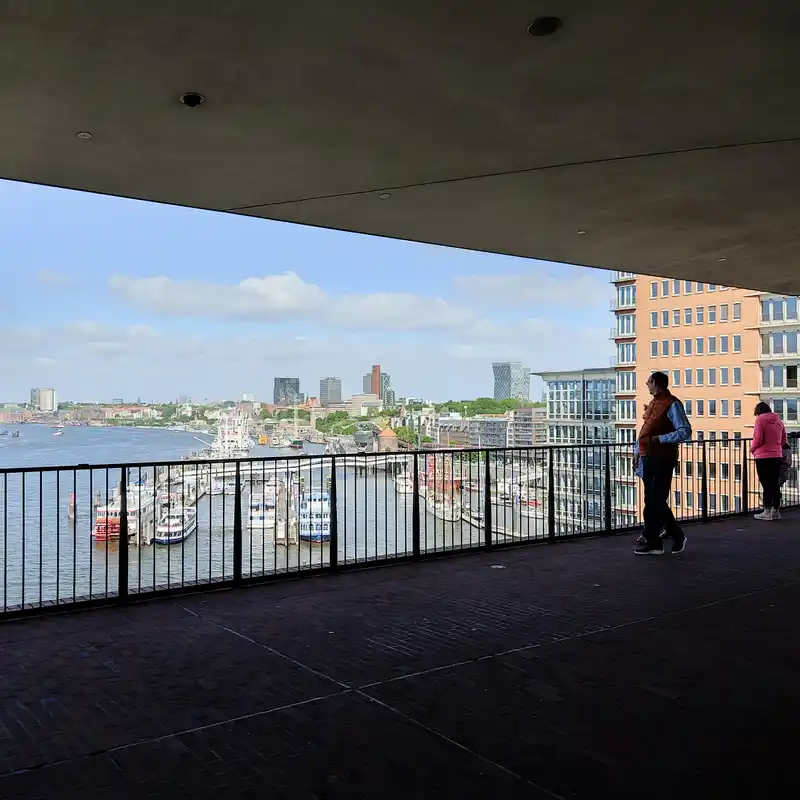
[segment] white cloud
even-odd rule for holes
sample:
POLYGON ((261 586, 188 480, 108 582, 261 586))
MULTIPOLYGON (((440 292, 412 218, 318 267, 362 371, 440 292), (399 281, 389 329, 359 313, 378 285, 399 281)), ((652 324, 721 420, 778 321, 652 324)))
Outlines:
POLYGON ((68 282, 68 278, 63 274, 48 270, 40 270, 35 276, 38 283, 46 286, 59 287, 66 285, 68 282))
POLYGON ((317 285, 305 282, 294 272, 247 278, 234 286, 201 281, 180 281, 165 277, 136 278, 114 275, 110 280, 110 289, 139 308, 159 315, 175 317, 199 317, 270 322, 307 321, 345 330, 419 331, 457 328, 475 320, 474 312, 441 299, 399 292, 332 295, 326 293, 317 285))
POLYGON ((318 286, 304 282, 296 273, 287 272, 258 278, 248 278, 235 285, 216 284, 200 281, 180 281, 165 277, 134 278, 114 275, 110 280, 110 288, 139 307, 152 312, 169 316, 187 316, 279 321, 300 314, 307 314, 325 309, 325 294, 318 286))
POLYGON ((589 307, 597 304, 599 295, 612 295, 607 274, 598 270, 564 268, 564 275, 555 276, 539 269, 524 273, 497 275, 479 275, 461 276, 455 280, 456 288, 464 294, 487 304, 507 306, 528 307, 556 306, 589 307))

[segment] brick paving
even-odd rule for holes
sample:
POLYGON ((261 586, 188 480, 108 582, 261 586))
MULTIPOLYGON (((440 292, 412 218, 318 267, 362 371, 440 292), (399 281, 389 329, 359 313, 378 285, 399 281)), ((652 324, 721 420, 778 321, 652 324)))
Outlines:
POLYGON ((737 519, 689 528, 689 548, 681 557, 634 558, 631 537, 565 542, 202 595, 0 624, 0 798, 262 797, 281 798, 548 798, 777 796, 794 783, 794 748, 800 716, 800 654, 794 624, 800 603, 798 515, 789 515, 780 525, 737 519))

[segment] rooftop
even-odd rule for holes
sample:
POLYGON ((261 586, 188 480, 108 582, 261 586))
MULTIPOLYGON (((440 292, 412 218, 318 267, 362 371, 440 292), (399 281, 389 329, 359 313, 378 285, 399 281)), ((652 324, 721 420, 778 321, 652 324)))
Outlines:
POLYGON ((786 744, 794 738, 800 702, 795 616, 800 599, 798 515, 788 515, 782 524, 768 525, 741 518, 688 528, 690 546, 681 558, 635 559, 630 535, 520 548, 86 612, 0 624, 0 671, 3 700, 0 721, 0 794, 3 798, 208 797, 257 796, 268 790, 275 798, 548 798, 776 796, 796 770, 786 744))

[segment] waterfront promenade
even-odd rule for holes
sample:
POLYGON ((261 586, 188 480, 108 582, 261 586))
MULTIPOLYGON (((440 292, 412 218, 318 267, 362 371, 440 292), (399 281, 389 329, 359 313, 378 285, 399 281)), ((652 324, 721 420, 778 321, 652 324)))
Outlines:
POLYGON ((275 798, 550 798, 775 796, 793 784, 794 760, 789 750, 800 711, 795 616, 800 600, 798 514, 790 511, 780 525, 738 518, 687 527, 689 547, 682 557, 643 560, 632 557, 633 536, 572 541, 212 593, 0 625, 0 798, 204 798, 264 796, 275 798))

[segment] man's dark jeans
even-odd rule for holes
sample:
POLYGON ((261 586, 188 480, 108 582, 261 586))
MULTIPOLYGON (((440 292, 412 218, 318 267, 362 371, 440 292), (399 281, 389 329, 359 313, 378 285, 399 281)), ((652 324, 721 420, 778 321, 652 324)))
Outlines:
POLYGON ((672 479, 677 462, 673 457, 642 456, 643 469, 644 507, 644 535, 648 544, 654 547, 661 547, 660 533, 663 528, 670 537, 680 533, 680 529, 670 508, 669 503, 672 479))

